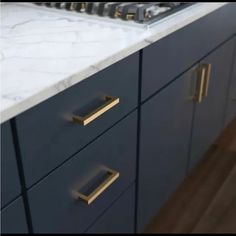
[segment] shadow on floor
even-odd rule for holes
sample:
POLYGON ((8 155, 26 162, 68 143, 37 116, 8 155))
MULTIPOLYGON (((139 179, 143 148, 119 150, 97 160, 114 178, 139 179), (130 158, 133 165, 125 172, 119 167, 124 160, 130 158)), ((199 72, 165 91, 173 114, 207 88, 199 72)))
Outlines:
POLYGON ((203 159, 195 169, 189 175, 169 200, 159 213, 147 227, 144 233, 236 233, 236 118, 224 131, 208 151, 203 159))

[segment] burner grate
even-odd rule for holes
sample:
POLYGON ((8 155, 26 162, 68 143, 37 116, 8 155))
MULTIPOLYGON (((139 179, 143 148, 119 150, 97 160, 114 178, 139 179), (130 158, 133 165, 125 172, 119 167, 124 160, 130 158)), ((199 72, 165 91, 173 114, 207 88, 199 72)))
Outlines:
POLYGON ((106 16, 112 18, 118 18, 127 21, 133 21, 139 23, 153 22, 157 20, 184 8, 191 4, 188 2, 40 2, 35 4, 43 6, 66 10, 69 11, 73 11, 86 14, 97 15, 102 17, 106 16))

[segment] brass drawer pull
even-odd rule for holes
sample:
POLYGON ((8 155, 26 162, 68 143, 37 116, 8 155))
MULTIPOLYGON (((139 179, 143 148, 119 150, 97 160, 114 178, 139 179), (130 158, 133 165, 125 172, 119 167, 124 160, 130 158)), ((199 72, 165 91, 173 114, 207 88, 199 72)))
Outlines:
POLYGON ((201 65, 198 69, 198 75, 197 84, 196 93, 194 99, 196 102, 201 103, 202 101, 203 95, 204 83, 206 72, 206 68, 202 66, 201 65))
POLYGON ((109 110, 113 107, 119 103, 119 98, 117 98, 109 96, 105 96, 105 98, 106 102, 102 105, 96 109, 85 116, 84 117, 77 115, 73 116, 73 121, 77 123, 82 124, 84 126, 85 126, 104 113, 109 110))
POLYGON ((109 177, 91 193, 87 196, 77 191, 73 191, 72 193, 75 198, 77 199, 79 198, 86 202, 88 205, 90 204, 102 193, 119 177, 119 172, 107 168, 107 174, 109 174, 109 177))
POLYGON ((203 95, 205 98, 208 94, 209 83, 211 74, 211 68, 212 68, 211 64, 203 64, 202 66, 206 68, 206 77, 204 81, 204 84, 203 95))

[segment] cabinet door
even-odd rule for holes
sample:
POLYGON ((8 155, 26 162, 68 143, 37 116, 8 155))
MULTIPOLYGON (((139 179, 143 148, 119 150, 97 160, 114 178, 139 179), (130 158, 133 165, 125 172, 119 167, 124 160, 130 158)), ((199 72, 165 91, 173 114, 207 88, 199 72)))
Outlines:
POLYGON ((196 103, 193 127, 193 132, 191 150, 190 165, 190 169, 202 158, 204 154, 220 133, 222 131, 226 104, 227 92, 229 79, 233 57, 234 40, 230 40, 210 54, 200 63, 208 63, 212 66, 208 90, 208 95, 203 99, 201 103, 196 103))
POLYGON ((188 154, 190 142, 193 110, 194 104, 192 100, 192 89, 195 79, 195 68, 192 68, 155 96, 147 102, 141 108, 141 130, 140 149, 139 172, 138 201, 138 232, 141 232, 150 220, 158 211, 185 176, 187 170, 188 154))
POLYGON ((234 61, 232 67, 232 71, 229 86, 229 91, 228 96, 227 107, 225 121, 225 125, 226 125, 236 117, 236 37, 234 37, 235 39, 235 46, 234 57, 234 61))

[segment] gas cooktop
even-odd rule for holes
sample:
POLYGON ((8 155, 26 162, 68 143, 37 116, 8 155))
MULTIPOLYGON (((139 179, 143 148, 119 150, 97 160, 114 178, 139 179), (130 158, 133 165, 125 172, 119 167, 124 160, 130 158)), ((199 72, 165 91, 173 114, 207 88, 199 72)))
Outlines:
POLYGON ((38 2, 37 5, 60 9, 68 11, 77 12, 80 14, 93 15, 97 15, 97 16, 123 20, 123 21, 134 22, 140 24, 144 24, 148 25, 158 21, 187 7, 193 4, 188 2, 38 2))

